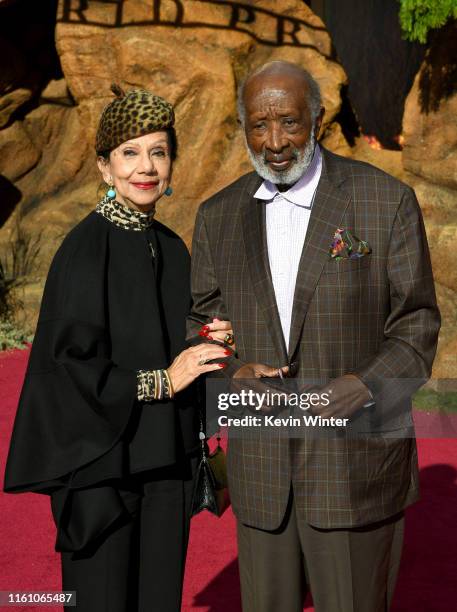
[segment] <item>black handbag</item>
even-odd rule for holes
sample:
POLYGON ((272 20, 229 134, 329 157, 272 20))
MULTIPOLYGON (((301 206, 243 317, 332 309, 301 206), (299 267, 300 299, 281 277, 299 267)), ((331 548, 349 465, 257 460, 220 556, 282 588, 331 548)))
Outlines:
POLYGON ((220 434, 217 437, 217 447, 208 457, 208 461, 216 483, 215 493, 218 510, 218 516, 222 516, 223 514, 230 504, 227 476, 226 455, 220 444, 220 434))
POLYGON ((214 452, 210 454, 203 426, 203 419, 200 411, 200 431, 199 435, 201 446, 201 458, 196 471, 193 490, 191 506, 191 517, 205 509, 214 514, 220 517, 229 505, 226 468, 226 460, 225 453, 220 444, 220 436, 217 437, 218 445, 214 452))

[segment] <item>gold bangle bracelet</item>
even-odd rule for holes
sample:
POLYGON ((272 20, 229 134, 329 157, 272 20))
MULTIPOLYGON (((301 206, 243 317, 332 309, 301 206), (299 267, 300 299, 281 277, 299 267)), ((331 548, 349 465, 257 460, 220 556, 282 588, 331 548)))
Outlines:
POLYGON ((158 371, 154 369, 153 373, 154 381, 154 399, 157 400, 161 399, 160 396, 160 389, 158 371))
POLYGON ((174 391, 170 376, 167 369, 164 369, 164 373, 166 378, 168 382, 169 393, 169 397, 172 398, 174 397, 174 391))

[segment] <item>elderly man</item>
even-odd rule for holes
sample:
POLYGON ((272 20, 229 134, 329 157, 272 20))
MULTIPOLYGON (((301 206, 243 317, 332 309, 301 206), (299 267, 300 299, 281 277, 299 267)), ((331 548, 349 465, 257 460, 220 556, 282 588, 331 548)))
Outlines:
MULTIPOLYGON (((370 165, 335 155, 316 144, 323 113, 318 85, 304 69, 286 62, 272 62, 254 71, 241 87, 239 112, 254 170, 206 201, 198 212, 194 234, 192 284, 194 304, 189 326, 190 335, 214 317, 232 320, 238 354, 229 360, 224 375, 246 379, 272 375, 284 365, 295 379, 326 379, 331 403, 314 408, 316 415, 376 419, 387 379, 426 379, 430 374, 440 323, 426 237, 419 206, 411 188, 370 165)), ((287 438, 273 433, 229 439, 228 472, 233 509, 237 519, 242 600, 245 612, 301 612, 306 591, 309 586, 317 612, 382 612, 389 608, 401 553, 404 508, 418 499, 418 472, 415 439, 403 435, 411 424, 410 411, 391 416, 389 433, 356 438, 344 435, 287 438)), ((409 397, 397 401, 411 408, 409 397)))

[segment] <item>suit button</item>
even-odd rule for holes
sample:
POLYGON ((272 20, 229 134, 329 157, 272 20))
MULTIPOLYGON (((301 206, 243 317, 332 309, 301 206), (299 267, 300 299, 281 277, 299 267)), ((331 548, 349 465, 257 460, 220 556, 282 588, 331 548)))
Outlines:
POLYGON ((297 375, 298 371, 298 362, 294 361, 289 364, 289 375, 293 377, 294 377, 297 375))

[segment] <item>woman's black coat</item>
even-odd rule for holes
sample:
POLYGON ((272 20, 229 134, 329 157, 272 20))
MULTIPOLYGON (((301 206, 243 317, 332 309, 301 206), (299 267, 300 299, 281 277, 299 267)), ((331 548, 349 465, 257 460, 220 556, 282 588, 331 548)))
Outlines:
POLYGON ((55 256, 47 279, 37 328, 15 422, 5 476, 5 492, 34 491, 51 493, 53 511, 58 527, 56 550, 80 550, 96 538, 126 511, 110 481, 132 473, 175 463, 183 454, 193 452, 198 445, 198 422, 193 389, 178 394, 174 400, 140 404, 137 400, 136 370, 141 369, 159 369, 168 367, 175 356, 185 348, 185 320, 190 307, 190 257, 184 244, 178 236, 157 221, 146 231, 131 231, 118 227, 94 211, 68 234, 55 256))

